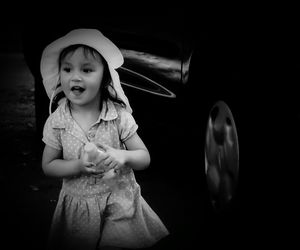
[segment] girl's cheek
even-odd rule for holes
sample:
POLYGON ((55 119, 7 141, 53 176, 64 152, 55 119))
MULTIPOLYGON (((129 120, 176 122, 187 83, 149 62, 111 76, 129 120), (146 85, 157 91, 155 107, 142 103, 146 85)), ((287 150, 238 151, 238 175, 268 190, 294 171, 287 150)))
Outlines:
POLYGON ((64 74, 65 75, 61 75, 60 77, 61 83, 63 85, 68 83, 69 79, 69 77, 64 74))
POLYGON ((68 80, 64 78, 61 78, 61 85, 64 92, 68 91, 68 85, 69 87, 68 83, 68 80))

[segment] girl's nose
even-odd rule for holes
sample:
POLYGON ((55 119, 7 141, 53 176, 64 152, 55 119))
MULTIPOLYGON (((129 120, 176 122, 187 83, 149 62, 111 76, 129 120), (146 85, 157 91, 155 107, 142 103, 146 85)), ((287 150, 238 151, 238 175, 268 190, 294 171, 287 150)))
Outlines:
POLYGON ((80 82, 82 79, 79 73, 78 72, 74 72, 71 78, 72 81, 75 82, 80 82))

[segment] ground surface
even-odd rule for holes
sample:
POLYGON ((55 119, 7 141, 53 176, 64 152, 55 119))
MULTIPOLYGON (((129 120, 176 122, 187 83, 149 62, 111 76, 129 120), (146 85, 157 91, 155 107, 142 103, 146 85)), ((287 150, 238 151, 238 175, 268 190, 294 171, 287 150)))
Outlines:
POLYGON ((13 54, 2 54, 0 58, 1 72, 0 99, 0 105, 1 149, 2 156, 0 180, 1 190, 4 194, 1 201, 1 216, 4 223, 2 236, 4 241, 13 249, 18 246, 28 246, 38 250, 45 239, 47 228, 55 202, 56 194, 60 184, 56 181, 46 179, 40 170, 40 162, 34 146, 35 134, 34 82, 33 79, 23 59, 22 54, 15 53, 13 54))

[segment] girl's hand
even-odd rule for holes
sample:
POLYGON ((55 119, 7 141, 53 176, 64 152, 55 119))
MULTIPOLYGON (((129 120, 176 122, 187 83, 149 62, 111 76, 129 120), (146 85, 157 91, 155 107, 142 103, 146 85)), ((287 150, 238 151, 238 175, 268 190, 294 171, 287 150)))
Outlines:
POLYGON ((106 155, 106 156, 102 163, 106 166, 106 170, 114 169, 117 170, 125 166, 126 162, 126 155, 124 150, 122 150, 116 149, 104 144, 97 143, 97 146, 101 148, 105 151, 106 155))
POLYGON ((96 173, 96 171, 93 167, 95 166, 95 164, 91 162, 86 162, 82 159, 79 159, 78 162, 77 167, 77 171, 78 169, 79 174, 92 174, 96 173))
POLYGON ((99 170, 95 169, 96 165, 95 163, 84 160, 83 154, 82 152, 80 159, 78 160, 77 169, 79 174, 83 174, 90 175, 90 174, 99 175, 103 174, 104 172, 103 170, 99 170))
POLYGON ((42 160, 42 164, 43 170, 46 175, 59 178, 72 177, 77 176, 82 174, 91 175, 102 175, 103 171, 98 170, 93 166, 96 164, 84 160, 83 153, 82 151, 78 159, 67 160, 62 159, 62 151, 58 150, 46 145, 44 151, 42 160))

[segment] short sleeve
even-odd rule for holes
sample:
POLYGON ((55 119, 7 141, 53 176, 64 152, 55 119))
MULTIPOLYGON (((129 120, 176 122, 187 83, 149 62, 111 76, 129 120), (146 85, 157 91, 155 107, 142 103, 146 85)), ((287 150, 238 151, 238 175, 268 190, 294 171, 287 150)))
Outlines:
POLYGON ((135 134, 138 128, 138 126, 135 121, 135 120, 131 114, 127 110, 123 109, 121 109, 119 113, 119 133, 121 142, 125 142, 127 140, 133 135, 135 134))
POLYGON ((43 131, 43 136, 42 140, 45 144, 50 146, 58 150, 61 150, 62 148, 60 133, 60 129, 55 127, 54 124, 54 120, 52 116, 50 116, 46 121, 43 131))

